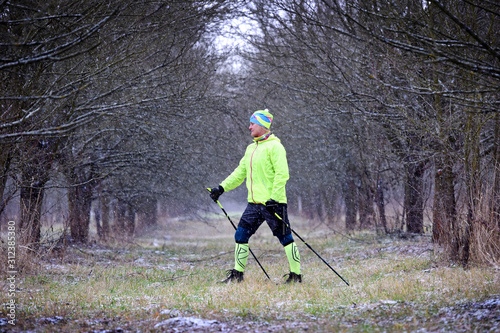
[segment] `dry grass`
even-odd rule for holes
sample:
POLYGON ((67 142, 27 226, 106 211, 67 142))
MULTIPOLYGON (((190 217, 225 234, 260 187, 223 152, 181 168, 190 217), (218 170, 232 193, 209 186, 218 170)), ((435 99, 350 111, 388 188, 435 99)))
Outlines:
POLYGON ((478 217, 473 226, 473 233, 471 241, 472 255, 474 262, 483 263, 500 269, 500 225, 495 224, 495 219, 484 213, 478 217))
MULTIPOLYGON (((352 286, 347 286, 299 241, 298 245, 301 252, 304 283, 290 286, 278 284, 287 270, 286 258, 283 250, 264 225, 251 241, 251 246, 273 281, 269 282, 251 257, 244 283, 223 285, 216 283, 233 264, 233 244, 231 226, 222 219, 211 226, 185 221, 172 222, 153 234, 126 245, 96 245, 84 248, 69 247, 63 256, 44 257, 31 272, 19 277, 17 297, 17 326, 11 327, 0 320, 0 329, 29 330, 38 332, 99 331, 107 330, 142 331, 262 331, 267 332, 308 331, 387 331, 448 330, 459 331, 500 329, 500 284, 498 271, 489 267, 473 267, 467 270, 447 265, 429 242, 429 236, 407 241, 361 233, 350 238, 337 236, 326 230, 315 229, 310 232, 306 225, 297 225, 296 229, 352 286)), ((9 300, 3 291, 0 301, 3 305, 9 300)), ((2 310, 1 318, 6 318, 6 310, 2 310)))

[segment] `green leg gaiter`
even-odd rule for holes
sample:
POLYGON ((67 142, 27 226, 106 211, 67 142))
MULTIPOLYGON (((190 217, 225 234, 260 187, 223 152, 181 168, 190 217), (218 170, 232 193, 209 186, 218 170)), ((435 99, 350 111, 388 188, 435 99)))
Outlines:
POLYGON ((290 266, 290 272, 296 273, 296 274, 300 275, 300 257, 298 249, 295 243, 296 242, 293 242, 284 247, 290 266))
POLYGON ((246 265, 248 257, 249 251, 249 247, 248 243, 244 244, 242 244, 236 243, 235 250, 235 265, 234 269, 238 270, 236 271, 244 272, 246 265))

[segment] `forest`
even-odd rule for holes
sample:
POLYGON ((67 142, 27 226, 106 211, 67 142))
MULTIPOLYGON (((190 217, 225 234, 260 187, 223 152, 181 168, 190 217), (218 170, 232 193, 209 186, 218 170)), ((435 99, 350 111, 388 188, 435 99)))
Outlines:
MULTIPOLYGON (((205 188, 218 185, 237 165, 251 139, 248 128, 250 114, 265 107, 275 116, 272 129, 285 146, 291 175, 287 185, 289 211, 308 227, 316 223, 347 237, 369 234, 407 239, 426 237, 454 268, 497 267, 500 263, 500 6, 495 0, 343 0, 160 0, 156 1, 48 0, 0 1, 0 224, 3 258, 15 244, 17 272, 30 271, 31 265, 46 255, 56 256, 59 248, 77 246, 83 250, 93 244, 130 244, 165 227, 165 221, 184 220, 193 226, 206 223, 215 207, 205 188)), ((244 186, 223 196, 227 203, 245 204, 246 196, 244 186)), ((8 272, 7 260, 2 259, 2 274, 8 272)))
POLYGON ((236 165, 248 141, 247 119, 254 110, 267 108, 277 117, 272 129, 286 144, 291 173, 288 189, 292 209, 309 218, 317 218, 347 231, 373 229, 383 232, 432 233, 433 242, 446 248, 451 260, 466 265, 471 261, 498 264, 500 216, 500 120, 498 115, 500 64, 500 8, 495 1, 345 1, 206 1, 124 1, 118 3, 97 1, 5 1, 1 6, 1 54, 0 205, 2 226, 15 219, 20 243, 34 250, 44 241, 44 226, 56 221, 64 226, 61 236, 82 244, 89 241, 91 214, 96 223, 98 238, 128 237, 158 224, 158 215, 176 216, 196 212, 207 207, 205 187, 220 182, 236 165))

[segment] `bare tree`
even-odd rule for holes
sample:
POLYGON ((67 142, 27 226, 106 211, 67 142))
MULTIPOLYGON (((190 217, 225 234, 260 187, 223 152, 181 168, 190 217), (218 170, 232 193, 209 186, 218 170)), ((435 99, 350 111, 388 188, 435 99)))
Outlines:
POLYGON ((21 2, 3 4, 2 19, 3 53, 0 62, 0 70, 4 83, 11 82, 0 97, 3 102, 0 135, 3 166, 2 185, 8 175, 21 174, 21 207, 23 228, 32 224, 27 243, 37 243, 40 239, 40 208, 46 183, 53 168, 66 176, 69 196, 70 223, 71 235, 74 241, 87 241, 91 203, 97 188, 109 198, 117 198, 129 202, 140 202, 136 198, 147 192, 151 198, 161 193, 157 188, 173 180, 157 174, 150 168, 167 167, 180 156, 172 151, 183 149, 182 141, 183 119, 201 117, 200 108, 205 105, 209 79, 217 60, 203 44, 203 37, 216 20, 225 16, 231 4, 217 1, 185 2, 158 2, 154 3, 130 1, 108 4, 89 0, 82 2, 30 2, 30 7, 21 2), (102 180, 131 174, 134 169, 141 177, 135 183, 147 180, 142 186, 128 187, 129 181, 102 180), (13 157, 19 171, 7 170, 13 157), (161 134, 170 128, 176 137, 161 134), (101 188, 112 184, 122 184, 117 187, 101 188), (159 137, 158 144, 148 147, 159 137), (150 121, 157 121, 152 130, 150 121))
MULTIPOLYGON (((319 115, 325 115, 329 109, 343 111, 366 120, 362 126, 382 129, 391 145, 378 156, 396 156, 405 171, 405 206, 407 231, 423 233, 424 181, 434 181, 434 240, 450 248, 450 258, 465 265, 470 257, 475 225, 479 227, 481 197, 490 191, 484 185, 494 186, 493 173, 483 171, 482 163, 489 163, 496 170, 489 157, 498 142, 494 144, 498 99, 498 35, 494 33, 500 25, 498 7, 491 2, 454 1, 446 4, 436 0, 428 2, 400 1, 393 3, 366 1, 348 1, 343 3, 323 0, 314 2, 290 1, 255 2, 255 14, 260 20, 263 33, 255 45, 263 55, 257 53, 255 62, 265 62, 275 87, 285 87, 303 100, 302 107, 319 115), (434 179, 425 178, 425 172, 432 164, 435 168, 434 179), (479 181, 486 178, 491 179, 487 183, 479 181)), ((354 129, 345 122, 328 127, 338 129, 345 135, 354 129)), ((361 151, 367 141, 352 141, 349 147, 361 151)), ((492 199, 491 212, 496 209, 492 199)), ((362 132, 357 128, 355 138, 362 132)))

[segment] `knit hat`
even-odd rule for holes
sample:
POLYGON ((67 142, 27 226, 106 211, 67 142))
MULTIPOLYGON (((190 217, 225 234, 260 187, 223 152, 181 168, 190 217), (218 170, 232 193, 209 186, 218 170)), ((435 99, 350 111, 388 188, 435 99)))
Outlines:
POLYGON ((258 110, 254 112, 250 118, 250 122, 253 123, 260 125, 268 129, 270 129, 271 124, 273 120, 273 117, 271 113, 266 109, 262 110, 258 110))

